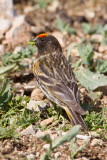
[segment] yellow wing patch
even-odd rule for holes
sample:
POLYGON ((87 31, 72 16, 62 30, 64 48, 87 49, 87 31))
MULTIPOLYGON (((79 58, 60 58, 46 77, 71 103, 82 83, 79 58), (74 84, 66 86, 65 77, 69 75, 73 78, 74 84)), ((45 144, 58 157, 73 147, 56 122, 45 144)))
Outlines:
POLYGON ((34 63, 33 68, 33 72, 37 74, 35 75, 38 75, 40 71, 39 66, 39 61, 38 61, 34 63))
POLYGON ((64 107, 64 109, 66 112, 68 116, 70 121, 72 121, 71 115, 69 109, 66 107, 64 107))

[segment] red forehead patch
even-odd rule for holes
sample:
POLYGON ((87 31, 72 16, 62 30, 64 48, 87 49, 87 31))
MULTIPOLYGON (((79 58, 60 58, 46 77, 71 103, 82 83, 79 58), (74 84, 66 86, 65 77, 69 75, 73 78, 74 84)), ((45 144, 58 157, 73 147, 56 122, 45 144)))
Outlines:
POLYGON ((37 36, 38 38, 47 37, 49 35, 46 33, 42 33, 44 34, 41 34, 37 36))

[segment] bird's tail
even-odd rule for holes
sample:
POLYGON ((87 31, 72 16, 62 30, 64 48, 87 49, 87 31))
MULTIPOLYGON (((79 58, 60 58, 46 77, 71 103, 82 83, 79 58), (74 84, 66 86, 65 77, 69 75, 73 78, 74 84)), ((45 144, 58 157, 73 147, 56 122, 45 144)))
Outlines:
POLYGON ((88 129, 80 114, 72 109, 73 108, 64 107, 64 109, 66 112, 70 120, 71 120, 73 125, 75 125, 80 124, 84 129, 88 131, 88 129))

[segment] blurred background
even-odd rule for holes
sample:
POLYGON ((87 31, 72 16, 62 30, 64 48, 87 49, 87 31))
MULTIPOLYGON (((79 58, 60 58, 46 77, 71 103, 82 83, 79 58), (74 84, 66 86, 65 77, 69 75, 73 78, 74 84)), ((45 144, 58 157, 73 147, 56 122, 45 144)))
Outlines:
MULTIPOLYGON (((70 0, 36 0, 4 0, 0 1, 0 54, 1 56, 4 52, 14 50, 16 46, 21 45, 26 46, 27 42, 33 37, 34 37, 38 34, 45 32, 51 33, 52 34, 58 38, 62 46, 62 47, 66 47, 69 43, 74 42, 80 42, 82 38, 87 38, 88 40, 89 36, 84 34, 84 31, 87 30, 91 29, 90 33, 90 35, 92 31, 94 33, 95 28, 97 24, 99 24, 103 26, 107 24, 107 1, 105 0, 99 1, 101 0, 74 0, 76 1, 70 0), (83 24, 84 23, 88 24, 92 23, 92 28, 83 24)), ((100 36, 97 38, 99 39, 102 37, 100 36)))

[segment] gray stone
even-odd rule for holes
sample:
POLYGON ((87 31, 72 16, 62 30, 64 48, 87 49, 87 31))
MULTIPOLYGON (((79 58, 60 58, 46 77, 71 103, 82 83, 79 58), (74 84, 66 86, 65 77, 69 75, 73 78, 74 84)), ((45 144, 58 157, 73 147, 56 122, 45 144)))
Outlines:
POLYGON ((89 133, 91 134, 90 135, 93 137, 99 138, 100 136, 100 134, 99 134, 94 131, 89 133))
POLYGON ((51 144, 46 144, 44 145, 43 146, 44 149, 49 149, 50 145, 51 144))
POLYGON ((12 24, 12 25, 11 29, 7 32, 5 36, 7 43, 12 43, 12 45, 16 45, 21 43, 25 41, 28 41, 30 33, 29 32, 30 27, 29 26, 27 22, 25 20, 25 16, 23 15, 21 16, 19 16, 15 18, 12 24), (25 37, 25 33, 26 35, 26 40, 25 37))
POLYGON ((14 53, 20 52, 19 51, 23 48, 21 46, 17 46, 14 51, 14 53))
POLYGON ((0 45, 0 56, 2 56, 4 54, 5 50, 4 45, 0 45))
POLYGON ((47 104, 46 102, 42 101, 40 101, 30 100, 28 104, 27 102, 27 109, 32 110, 36 112, 38 112, 45 108, 46 108, 47 104))
POLYGON ((100 139, 93 139, 91 143, 91 146, 95 146, 98 145, 102 146, 104 142, 100 139))
POLYGON ((36 133, 36 128, 32 125, 31 125, 24 130, 19 133, 23 136, 24 135, 35 135, 36 133))
POLYGON ((5 19, 1 19, 0 22, 0 33, 1 35, 5 33, 6 33, 7 29, 8 31, 11 26, 11 22, 9 20, 5 19))
POLYGON ((13 0, 0 0, 0 19, 3 18, 9 18, 7 19, 12 18, 14 17, 14 13, 13 0))
POLYGON ((27 160, 34 160, 35 159, 35 155, 31 154, 29 155, 27 155, 27 160))
POLYGON ((61 157, 61 152, 56 152, 54 155, 56 160, 60 155, 61 157))

